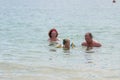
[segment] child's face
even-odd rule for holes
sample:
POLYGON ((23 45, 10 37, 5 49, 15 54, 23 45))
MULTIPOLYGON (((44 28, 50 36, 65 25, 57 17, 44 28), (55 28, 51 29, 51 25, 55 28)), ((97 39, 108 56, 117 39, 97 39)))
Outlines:
POLYGON ((70 48, 70 40, 68 39, 64 39, 63 42, 63 46, 64 44, 63 48, 69 50, 70 48))
POLYGON ((65 46, 69 47, 70 45, 70 40, 66 40, 65 46))

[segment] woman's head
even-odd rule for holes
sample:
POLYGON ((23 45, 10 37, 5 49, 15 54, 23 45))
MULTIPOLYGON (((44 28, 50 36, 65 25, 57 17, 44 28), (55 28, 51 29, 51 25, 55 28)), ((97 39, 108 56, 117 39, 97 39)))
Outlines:
POLYGON ((48 34, 48 35, 50 38, 55 37, 59 36, 58 35, 58 33, 56 29, 54 28, 50 30, 48 34))

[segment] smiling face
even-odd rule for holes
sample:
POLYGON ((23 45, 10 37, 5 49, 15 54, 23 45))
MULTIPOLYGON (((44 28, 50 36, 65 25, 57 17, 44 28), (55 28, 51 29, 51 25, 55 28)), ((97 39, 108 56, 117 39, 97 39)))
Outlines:
POLYGON ((91 33, 86 33, 85 38, 85 39, 87 43, 91 43, 92 41, 92 37, 91 33))
POLYGON ((52 31, 51 34, 51 38, 53 38, 57 37, 57 35, 56 31, 52 31))
POLYGON ((48 34, 50 38, 56 38, 58 35, 58 33, 56 29, 51 29, 48 34))

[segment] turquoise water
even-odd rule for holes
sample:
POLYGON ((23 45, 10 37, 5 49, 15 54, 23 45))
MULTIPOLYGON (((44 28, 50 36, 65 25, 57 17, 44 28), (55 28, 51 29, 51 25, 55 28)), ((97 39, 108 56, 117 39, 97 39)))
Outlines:
POLYGON ((120 36, 120 1, 116 0, 115 4, 112 3, 112 0, 55 0, 0 0, 0 79, 3 80, 97 80, 119 80, 120 78, 119 73, 120 75, 120 56, 119 52, 120 46, 119 42, 120 36), (49 47, 47 42, 48 36, 48 31, 52 28, 56 28, 59 33, 59 38, 63 39, 68 38, 76 44, 76 48, 70 50, 70 54, 66 55, 62 49, 56 49, 56 52, 50 51, 51 47, 49 47), (92 32, 95 39, 102 43, 102 48, 94 48, 95 53, 85 53, 85 49, 80 45, 84 40, 84 34, 87 32, 92 32))

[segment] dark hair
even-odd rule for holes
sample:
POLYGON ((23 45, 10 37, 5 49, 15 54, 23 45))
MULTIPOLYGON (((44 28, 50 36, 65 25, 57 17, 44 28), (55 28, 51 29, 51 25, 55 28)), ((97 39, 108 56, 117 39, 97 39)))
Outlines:
POLYGON ((56 38, 58 35, 58 33, 56 29, 54 28, 50 30, 48 34, 49 37, 51 38, 52 37, 51 34, 54 30, 56 33, 56 38))
POLYGON ((65 45, 66 41, 66 39, 63 39, 63 45, 65 45))
POLYGON ((89 35, 92 39, 93 37, 92 33, 89 33, 89 35))
POLYGON ((92 39, 93 37, 92 33, 89 32, 84 35, 87 35, 88 34, 92 39))

